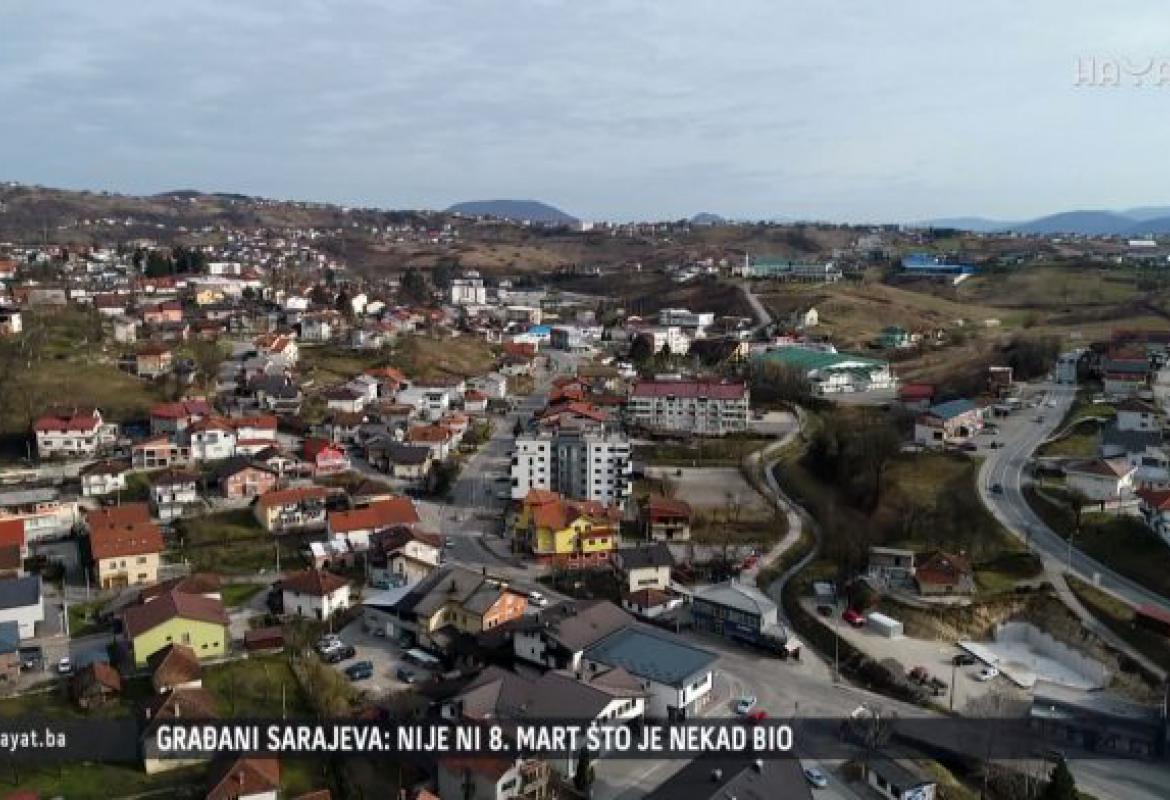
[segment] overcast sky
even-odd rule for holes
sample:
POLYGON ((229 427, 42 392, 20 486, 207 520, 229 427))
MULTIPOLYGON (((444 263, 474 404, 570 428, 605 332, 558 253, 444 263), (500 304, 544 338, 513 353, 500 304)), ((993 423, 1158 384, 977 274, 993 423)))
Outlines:
POLYGON ((1128 73, 1121 88, 1077 87, 1078 59, 1127 59, 1133 71, 1170 56, 1170 17, 1164 1, 1000 0, 960 3, 925 0, 385 0, 379 2, 220 0, 188 2, 8 0, 0 13, 0 180, 143 193, 189 188, 399 208, 442 208, 456 201, 504 197, 545 200, 585 219, 676 218, 706 210, 741 218, 794 217, 859 221, 903 221, 971 213, 1009 220, 1069 209, 1170 204, 1170 87, 1136 86, 1128 73))

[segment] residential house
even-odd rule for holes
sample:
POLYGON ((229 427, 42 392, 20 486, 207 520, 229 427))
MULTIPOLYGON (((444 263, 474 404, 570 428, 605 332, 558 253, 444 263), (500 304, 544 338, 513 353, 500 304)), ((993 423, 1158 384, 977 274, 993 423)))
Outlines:
POLYGON ((161 554, 165 547, 159 526, 148 519, 116 519, 99 522, 104 518, 90 514, 87 520, 90 526, 88 546, 94 580, 97 585, 104 589, 147 584, 157 581, 161 554))
POLYGON ((144 708, 145 724, 143 732, 144 770, 148 775, 198 765, 209 759, 207 755, 194 755, 186 758, 162 757, 154 750, 157 728, 164 723, 190 719, 213 720, 218 718, 215 699, 205 688, 180 689, 157 695, 144 708))
POLYGON ((926 447, 936 448, 966 442, 983 427, 983 415, 978 406, 968 399, 957 399, 932 406, 915 419, 915 442, 926 447))
POLYGON ((228 616, 221 601, 199 595, 172 591, 146 603, 128 607, 123 612, 123 633, 132 653, 135 666, 145 667, 151 655, 171 644, 182 644, 190 647, 201 660, 227 655, 229 642, 228 616))
POLYGON ((399 526, 373 534, 367 561, 370 585, 389 587, 418 583, 438 569, 442 559, 443 542, 438 534, 421 531, 405 526, 399 526))
POLYGON ((912 334, 904 328, 897 326, 887 326, 880 331, 876 340, 876 344, 883 349, 903 349, 911 347, 916 343, 912 334))
POLYGON ((913 550, 898 548, 874 546, 869 549, 866 574, 872 579, 882 584, 898 586, 906 584, 913 580, 915 572, 915 554, 913 550))
POLYGON ((940 551, 919 554, 915 557, 914 578, 919 594, 924 595, 943 595, 972 594, 975 589, 974 577, 970 559, 964 555, 956 555, 940 551))
POLYGON ((312 466, 293 454, 282 451, 279 447, 271 446, 263 449, 252 455, 252 460, 257 463, 262 464, 274 470, 282 480, 298 477, 306 477, 312 475, 312 466))
POLYGON ((197 572, 180 577, 164 580, 152 585, 146 586, 139 590, 138 599, 139 603, 147 603, 162 596, 175 592, 201 596, 208 599, 221 600, 223 580, 218 574, 207 572, 197 572))
POLYGON ((104 496, 126 489, 126 479, 130 469, 130 464, 124 461, 110 460, 101 460, 93 463, 83 468, 79 474, 81 483, 82 495, 86 497, 104 496))
POLYGON ((487 409, 488 395, 480 390, 470 389, 463 394, 463 407, 464 411, 470 414, 481 414, 486 413, 487 409))
POLYGON ((1132 397, 1149 387, 1150 366, 1149 358, 1144 349, 1139 347, 1129 348, 1116 348, 1102 359, 1100 368, 1103 390, 1107 396, 1121 398, 1132 397))
POLYGON ((897 394, 900 404, 909 410, 920 412, 925 412, 932 404, 937 391, 933 384, 921 383, 908 383, 899 387, 897 394))
POLYGON ((648 588, 622 595, 622 608, 640 618, 649 620, 659 618, 679 608, 683 605, 685 598, 680 595, 657 589, 648 588))
POLYGON ((671 570, 675 562, 668 545, 662 542, 652 544, 614 550, 612 557, 612 563, 624 583, 623 589, 624 593, 632 593, 646 588, 664 590, 669 587, 671 579, 671 570))
POLYGON ((572 603, 552 607, 543 611, 539 615, 524 619, 514 628, 512 637, 514 654, 519 659, 550 669, 578 671, 584 651, 612 633, 633 623, 630 615, 609 601, 598 600, 579 605, 572 603))
POLYGON ((144 308, 142 312, 142 321, 148 325, 158 326, 181 323, 183 319, 183 309, 181 303, 177 301, 164 301, 155 305, 144 308))
POLYGON ((362 412, 354 412, 336 411, 328 415, 323 424, 325 436, 331 441, 339 443, 353 443, 358 441, 359 433, 368 420, 366 415, 362 412))
POLYGON ((452 797, 461 800, 521 800, 525 798, 542 798, 548 796, 550 767, 546 761, 532 758, 513 759, 494 756, 461 756, 440 758, 437 767, 437 796, 425 790, 412 800, 445 800, 452 797))
POLYGON ((1121 431, 1144 432, 1160 432, 1162 427, 1161 416, 1157 407, 1146 401, 1130 397, 1115 405, 1116 417, 1115 421, 1117 429, 1121 431))
POLYGON ((27 541, 31 542, 69 534, 78 519, 78 500, 62 499, 60 489, 52 487, 41 488, 0 491, 0 521, 21 521, 27 541))
POLYGON ((102 445, 116 439, 116 427, 108 426, 104 423, 100 410, 91 408, 62 408, 52 409, 34 423, 33 428, 37 444, 38 457, 42 459, 63 458, 93 458, 102 445))
POLYGON ((358 413, 362 411, 369 399, 366 395, 346 386, 340 386, 324 393, 327 403, 327 408, 332 411, 352 413, 358 413))
POLYGON ((202 669, 197 654, 189 645, 171 643, 154 653, 147 659, 151 674, 151 683, 156 693, 165 693, 177 690, 191 689, 202 687, 202 669))
POLYGON ((371 463, 387 472, 394 478, 421 484, 426 482, 434 462, 433 452, 430 446, 403 444, 390 440, 375 444, 368 451, 372 456, 371 463))
POLYGON ((149 343, 140 348, 134 356, 135 374, 140 377, 147 378, 156 378, 171 372, 173 368, 174 358, 173 350, 167 345, 160 343, 149 343))
POLYGON ((372 632, 382 631, 389 637, 408 644, 419 644, 444 648, 454 635, 486 632, 523 617, 527 608, 527 594, 510 588, 506 581, 457 565, 448 565, 434 572, 419 583, 386 591, 363 602, 363 617, 365 629, 372 632))
POLYGON ((694 759, 644 796, 648 800, 730 800, 734 798, 761 800, 814 800, 813 789, 803 773, 801 762, 796 759, 757 759, 749 753, 694 759))
POLYGON ((725 582, 696 589, 692 597, 691 612, 696 628, 738 641, 776 651, 783 647, 787 634, 779 621, 777 604, 755 586, 732 579, 725 582))
POLYGON ((322 476, 338 474, 347 471, 352 467, 344 448, 326 440, 311 437, 304 440, 303 449, 305 459, 311 466, 315 475, 322 476))
POLYGON ((1170 489, 1141 489, 1136 493, 1140 500, 1139 512, 1146 525, 1167 544, 1170 545, 1170 489))
POLYGON ((131 446, 131 464, 135 470, 146 470, 176 467, 190 462, 190 449, 173 441, 166 435, 161 435, 137 442, 131 446))
POLYGON ((213 474, 221 496, 228 499, 238 499, 255 497, 271 491, 276 488, 278 480, 276 471, 264 465, 252 461, 245 457, 236 456, 218 465, 213 474))
POLYGON ((152 435, 173 435, 183 432, 192 424, 206 418, 213 416, 213 408, 202 398, 194 399, 156 405, 150 411, 150 422, 152 435))
POLYGON ((269 533, 280 534, 298 530, 310 530, 324 527, 326 522, 326 501, 328 493, 324 487, 316 486, 308 486, 270 491, 259 496, 253 506, 253 513, 260 525, 269 533))
POLYGON ((150 492, 150 502, 156 516, 164 523, 183 516, 187 509, 200 503, 199 488, 200 475, 180 469, 168 469, 154 475, 150 492))
POLYGON ((206 418, 192 424, 184 431, 190 458, 194 461, 215 461, 227 459, 235 455, 236 439, 236 431, 229 421, 221 418, 206 418))
POLYGON ((1087 460, 1075 461, 1064 465, 1066 484, 1070 490, 1078 492, 1090 501, 1095 503, 1118 502, 1125 500, 1132 494, 1137 468, 1124 458, 1096 458, 1087 460))
POLYGON ((639 501, 638 520, 643 537, 649 540, 670 542, 675 541, 688 541, 690 537, 690 528, 693 517, 693 511, 689 504, 684 501, 652 493, 645 496, 639 501))
POLYGON ((692 645, 666 632, 640 624, 633 624, 616 631, 589 647, 581 656, 581 673, 590 676, 620 667, 639 681, 647 696, 646 714, 648 718, 677 720, 688 718, 698 713, 712 697, 714 665, 718 657, 715 653, 692 645))
POLYGON ((308 569, 293 574, 280 581, 284 613, 310 617, 319 620, 326 620, 336 613, 350 607, 351 595, 349 583, 346 579, 327 571, 315 569, 308 569))
POLYGON ((889 800, 935 800, 938 782, 909 760, 876 757, 865 759, 863 763, 863 772, 866 785, 880 796, 889 800))
POLYGON ((114 700, 121 694, 122 688, 121 676, 117 669, 103 661, 95 661, 82 667, 69 678, 69 691, 71 699, 80 708, 86 711, 101 707, 114 700))
POLYGON ((416 384, 400 390, 395 397, 395 403, 412 406, 420 418, 425 421, 437 420, 450 410, 454 396, 461 396, 463 389, 458 387, 444 386, 432 386, 416 384))
POLYGON ((750 399, 747 383, 734 381, 694 380, 647 380, 636 383, 630 393, 627 411, 632 424, 649 429, 686 432, 696 435, 718 435, 747 429, 750 399))
POLYGON ((606 565, 616 545, 621 517, 620 509, 589 501, 569 501, 556 493, 534 489, 529 492, 516 519, 515 532, 517 543, 530 552, 542 563, 550 563, 572 569, 606 565))
POLYGON ((45 619, 40 575, 29 575, 22 577, 0 579, 0 625, 11 622, 16 624, 20 639, 34 638, 36 625, 45 619))
POLYGON ((277 757, 258 757, 226 756, 212 764, 205 800, 278 800, 282 797, 281 764, 277 757))
POLYGON ((406 443, 413 446, 427 447, 430 451, 432 460, 437 461, 443 461, 450 455, 453 447, 457 444, 456 439, 451 429, 443 425, 437 424, 411 426, 407 431, 405 438, 406 443))
POLYGON ((5 337, 14 336, 20 333, 23 329, 23 321, 22 310, 8 306, 0 306, 0 337, 5 337))
POLYGON ((235 454, 249 456, 261 452, 270 447, 276 446, 277 440, 278 419, 273 415, 261 414, 249 416, 233 417, 228 421, 235 431, 236 440, 235 445, 235 454))
POLYGON ((329 512, 327 516, 327 531, 332 538, 346 540, 355 550, 364 551, 369 549, 371 537, 375 532, 398 526, 415 526, 420 522, 420 518, 412 500, 407 497, 398 497, 373 503, 364 507, 346 511, 329 512))
POLYGON ((303 393, 298 383, 285 374, 271 375, 256 375, 248 381, 244 394, 250 395, 257 408, 279 414, 295 415, 299 414, 303 400, 303 393))

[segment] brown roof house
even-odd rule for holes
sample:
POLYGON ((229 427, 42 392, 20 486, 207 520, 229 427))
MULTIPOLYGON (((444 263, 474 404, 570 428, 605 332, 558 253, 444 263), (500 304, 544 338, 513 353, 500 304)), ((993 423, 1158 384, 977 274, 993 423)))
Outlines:
POLYGON ((202 687, 202 669, 195 651, 189 646, 178 644, 171 644, 149 656, 148 663, 152 673, 151 680, 156 693, 162 694, 179 689, 189 689, 202 687))
POLYGON ((190 647, 201 660, 227 655, 229 642, 228 615, 220 599, 173 591, 142 604, 129 607, 123 611, 123 632, 136 666, 147 667, 150 656, 172 644, 181 644, 190 647))
POLYGON ((229 757, 218 761, 212 765, 210 772, 210 787, 206 795, 206 800, 275 800, 279 795, 281 787, 281 767, 279 759, 272 757, 229 757))
POLYGON ((118 671, 108 663, 97 661, 84 667, 71 676, 69 686, 71 699, 82 709, 87 710, 101 706, 121 693, 122 687, 121 677, 118 671))
POLYGON ((915 561, 914 578, 920 595, 972 594, 975 588, 972 568, 969 557, 962 555, 954 555, 940 551, 920 555, 915 561))
POLYGON ((347 580, 331 572, 315 569, 307 569, 285 578, 280 585, 282 593, 284 613, 312 617, 319 620, 329 619, 332 615, 349 607, 351 600, 350 586, 347 580))
POLYGON ((144 710, 145 722, 143 732, 144 770, 148 775, 203 763, 209 758, 205 755, 201 755, 184 758, 160 758, 154 748, 156 730, 160 724, 177 720, 215 720, 219 718, 214 698, 207 690, 200 688, 179 689, 154 697, 144 710))

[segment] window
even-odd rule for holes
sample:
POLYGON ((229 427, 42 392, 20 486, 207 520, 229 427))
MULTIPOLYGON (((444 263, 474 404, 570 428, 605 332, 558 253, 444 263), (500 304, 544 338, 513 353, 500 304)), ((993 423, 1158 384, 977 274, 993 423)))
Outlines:
POLYGON ((189 632, 183 632, 180 638, 182 644, 187 645, 191 644, 191 637, 189 632))

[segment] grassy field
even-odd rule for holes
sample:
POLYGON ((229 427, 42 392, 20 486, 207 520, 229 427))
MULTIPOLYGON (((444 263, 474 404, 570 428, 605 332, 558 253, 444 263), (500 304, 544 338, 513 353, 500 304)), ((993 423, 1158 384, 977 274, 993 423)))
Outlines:
POLYGON ((1097 588, 1071 575, 1065 575, 1067 583, 1080 602, 1098 619, 1107 627, 1140 652, 1165 669, 1170 670, 1170 639, 1156 632, 1134 626, 1134 613, 1129 606, 1097 588))
POLYGON ((636 445, 633 449, 633 460, 654 466, 738 466, 747 455, 760 449, 768 444, 768 440, 751 438, 732 438, 706 439, 696 437, 686 442, 662 442, 646 445, 636 445))
POLYGON ((367 369, 389 364, 389 352, 380 350, 370 351, 359 351, 337 346, 329 345, 317 347, 301 347, 298 364, 305 377, 313 380, 317 386, 328 386, 346 381, 367 369))
POLYGON ((438 338, 422 336, 403 336, 396 342, 390 362, 414 380, 425 380, 453 376, 468 377, 482 373, 490 368, 495 361, 495 349, 482 339, 466 336, 454 338, 438 338))
POLYGON ((1096 455, 1100 436, 1100 424, 1094 420, 1081 417, 1069 433, 1061 438, 1047 443, 1038 448, 1037 454, 1041 456, 1073 458, 1088 458, 1096 455))
POLYGON ((247 509, 182 520, 180 525, 181 547, 174 555, 188 560, 194 571, 210 571, 228 574, 251 574, 263 570, 275 570, 276 548, 280 548, 281 568, 295 568, 303 565, 304 559, 301 551, 307 537, 295 535, 275 537, 262 530, 247 509))
MULTIPOLYGON (((1074 547, 1134 581, 1163 595, 1170 595, 1170 549, 1137 518, 1109 513, 1093 513, 1087 508, 1082 517, 1081 532, 1074 537, 1074 547)), ((1063 491, 1049 486, 1042 495, 1033 490, 1026 490, 1025 494, 1032 508, 1053 530, 1067 539, 1076 524, 1071 510, 1062 503, 1063 491)))
POLYGON ((229 583, 222 587, 221 595, 224 605, 230 609, 244 605, 256 595, 266 588, 265 584, 253 583, 229 583))
POLYGON ((284 711, 291 717, 302 717, 310 715, 311 707, 291 670, 286 655, 270 655, 238 660, 209 666, 204 671, 203 685, 216 697, 222 715, 234 717, 280 717, 284 711))

